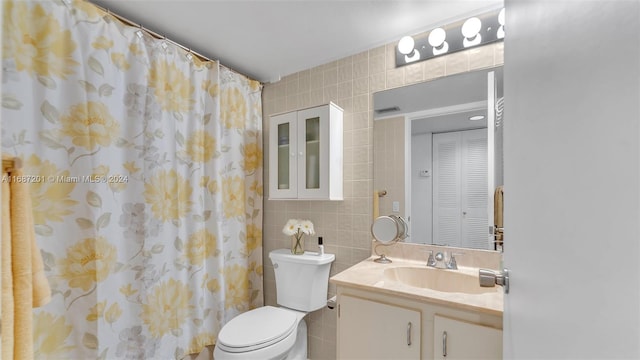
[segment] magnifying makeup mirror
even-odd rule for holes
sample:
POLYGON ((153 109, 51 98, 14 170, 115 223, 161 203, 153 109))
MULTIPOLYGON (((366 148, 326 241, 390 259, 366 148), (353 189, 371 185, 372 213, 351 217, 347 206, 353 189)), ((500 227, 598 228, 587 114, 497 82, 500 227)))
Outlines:
POLYGON ((375 253, 380 257, 373 261, 375 262, 380 263, 391 263, 392 261, 383 254, 378 253, 377 247, 381 245, 387 246, 392 244, 407 237, 407 224, 403 218, 395 215, 383 215, 385 216, 380 216, 375 219, 371 227, 371 233, 373 237, 378 243, 375 248, 375 253))

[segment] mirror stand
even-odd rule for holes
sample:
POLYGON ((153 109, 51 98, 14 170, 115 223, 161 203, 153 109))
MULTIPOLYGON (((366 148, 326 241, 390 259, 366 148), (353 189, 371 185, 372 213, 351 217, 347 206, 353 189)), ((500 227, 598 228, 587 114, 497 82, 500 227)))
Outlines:
POLYGON ((392 260, 388 259, 385 254, 379 254, 377 251, 377 247, 381 245, 385 245, 386 246, 390 244, 377 244, 374 251, 375 251, 375 254, 379 256, 379 257, 373 260, 374 262, 384 264, 392 263, 392 260))

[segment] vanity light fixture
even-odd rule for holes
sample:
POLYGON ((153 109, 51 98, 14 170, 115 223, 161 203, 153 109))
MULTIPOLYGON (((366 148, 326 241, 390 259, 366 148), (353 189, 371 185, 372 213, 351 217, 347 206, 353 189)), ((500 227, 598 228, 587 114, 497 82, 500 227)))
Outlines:
POLYGON ((452 53, 473 47, 485 45, 494 42, 504 40, 505 13, 504 9, 498 9, 474 16, 451 24, 437 27, 429 32, 413 36, 403 36, 396 47, 396 68, 417 62, 427 60, 434 57, 452 53))

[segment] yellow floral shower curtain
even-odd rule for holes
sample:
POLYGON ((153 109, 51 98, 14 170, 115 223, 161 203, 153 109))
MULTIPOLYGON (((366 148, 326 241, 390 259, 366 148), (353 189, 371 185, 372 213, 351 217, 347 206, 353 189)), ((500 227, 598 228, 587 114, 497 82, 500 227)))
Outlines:
POLYGON ((3 1, 2 151, 24 158, 24 178, 11 180, 30 182, 38 245, 41 249, 53 295, 52 302, 34 313, 34 349, 36 358, 82 359, 138 358, 143 359, 179 358, 213 343, 221 326, 240 312, 262 305, 262 194, 261 85, 214 63, 190 59, 184 51, 125 25, 85 1, 3 1))

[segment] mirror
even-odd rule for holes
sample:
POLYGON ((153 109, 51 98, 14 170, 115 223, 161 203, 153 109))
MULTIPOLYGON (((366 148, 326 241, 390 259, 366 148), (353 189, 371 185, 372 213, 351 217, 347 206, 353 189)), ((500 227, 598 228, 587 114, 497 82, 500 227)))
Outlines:
POLYGON ((395 241, 405 239, 407 232, 407 224, 402 218, 394 215, 388 216, 380 216, 374 220, 371 229, 372 236, 378 241, 383 244, 388 244, 395 241))
POLYGON ((400 240, 404 240, 407 236, 408 225, 402 217, 394 215, 390 215, 388 216, 378 216, 374 221, 371 227, 371 233, 375 240, 379 242, 375 248, 375 253, 380 256, 373 262, 382 263, 391 263, 392 261, 385 256, 387 255, 378 253, 377 248, 379 245, 385 246, 390 245, 400 240))
POLYGON ((501 217, 501 202, 494 203, 494 193, 501 192, 503 181, 502 145, 503 137, 503 108, 502 67, 498 67, 449 76, 421 83, 374 93, 374 137, 373 141, 374 171, 374 191, 386 190, 388 194, 379 200, 380 213, 391 213, 405 218, 408 226, 407 242, 491 250, 501 250, 501 243, 495 242, 494 225, 503 226, 495 220, 501 217))

